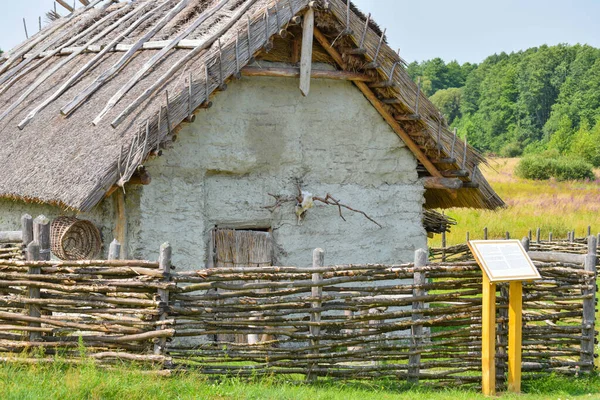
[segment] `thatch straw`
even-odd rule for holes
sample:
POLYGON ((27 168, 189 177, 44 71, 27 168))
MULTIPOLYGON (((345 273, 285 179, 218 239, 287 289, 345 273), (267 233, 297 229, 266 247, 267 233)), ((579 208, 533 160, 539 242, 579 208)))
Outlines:
MULTIPOLYGON (((181 42, 164 56, 131 88, 95 127, 90 124, 108 102, 159 50, 150 46, 141 47, 123 66, 119 64, 126 47, 144 41, 169 41, 194 24, 206 10, 215 5, 217 1, 193 0, 162 27, 157 25, 181 0, 166 0, 170 3, 159 9, 165 1, 141 0, 127 5, 122 2, 95 8, 91 5, 59 19, 0 59, 0 114, 7 114, 0 122, 0 157, 4 162, 0 186, 0 197, 16 198, 55 204, 86 211, 101 201, 112 185, 128 181, 150 152, 171 139, 172 131, 190 116, 190 110, 206 102, 211 94, 255 56, 283 29, 308 6, 309 0, 229 0, 221 11, 209 17, 184 38, 193 45, 181 42), (119 71, 111 76, 66 118, 60 116, 61 109, 116 64, 119 71), (108 45, 115 42, 119 44, 101 57, 93 58, 108 45), (138 19, 153 10, 152 17, 134 26, 138 19), (106 30, 120 18, 123 24, 117 30, 106 30), (191 70, 194 74, 191 91, 186 81, 191 70), (167 90, 170 98, 168 113, 164 100, 167 90), (22 95, 37 81, 36 88, 26 96, 22 95), (150 39, 145 37, 154 27, 156 32, 150 39), (130 19, 121 17, 133 11, 135 16, 130 19), (24 120, 36 107, 40 111, 24 120), (65 91, 59 96, 55 94, 57 88, 65 91), (64 58, 59 54, 70 54, 71 58, 64 58), (208 78, 198 71, 207 71, 208 78)), ((480 184, 478 188, 458 190, 455 197, 444 191, 428 190, 426 208, 457 206, 495 208, 503 204, 479 172, 477 166, 484 159, 468 146, 464 167, 471 175, 470 181, 480 184)), ((419 100, 419 120, 402 122, 403 128, 410 134, 425 132, 429 135, 420 141, 428 157, 451 156, 461 161, 464 149, 459 139, 451 152, 453 137, 444 124, 439 135, 439 113, 421 92, 419 100)), ((392 79, 397 87, 373 90, 381 96, 398 98, 403 103, 389 107, 395 113, 412 113, 418 90, 403 68, 396 68, 392 79)), ((330 12, 317 11, 316 25, 334 40, 344 28, 347 15, 345 1, 329 0, 330 12)), ((371 20, 365 39, 366 57, 350 57, 348 68, 358 70, 370 62, 380 41, 381 31, 371 20)), ((365 18, 353 6, 349 22, 354 36, 343 36, 336 43, 337 47, 355 47, 365 26, 365 18)), ((377 61, 381 66, 368 72, 384 78, 399 57, 384 42, 377 61)), ((317 61, 330 62, 327 53, 316 46, 317 61)), ((284 50, 287 41, 277 38, 275 52, 284 50)), ((460 161, 448 169, 461 169, 460 161)), ((282 56, 268 53, 265 58, 282 56)))

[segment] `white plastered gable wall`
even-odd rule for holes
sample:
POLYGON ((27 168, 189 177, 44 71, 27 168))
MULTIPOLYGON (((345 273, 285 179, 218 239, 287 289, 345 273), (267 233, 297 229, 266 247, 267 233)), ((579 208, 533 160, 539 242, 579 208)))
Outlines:
POLYGON ((156 258, 159 244, 167 240, 174 246, 174 263, 181 269, 197 269, 206 266, 210 230, 217 226, 247 228, 272 227, 275 245, 275 262, 279 265, 310 265, 312 250, 318 246, 326 250, 326 264, 357 263, 398 263, 412 261, 415 248, 426 248, 426 233, 421 222, 424 188, 417 178, 417 160, 362 94, 349 82, 312 80, 310 95, 304 98, 300 93, 297 79, 269 78, 244 78, 230 83, 227 91, 217 94, 213 107, 198 113, 195 122, 182 128, 172 149, 165 150, 163 156, 146 164, 153 183, 128 192, 127 206, 130 255, 140 258, 156 258), (295 179, 300 179, 304 190, 323 197, 328 193, 347 205, 365 212, 381 224, 380 228, 359 214, 345 211, 346 222, 340 218, 336 207, 317 205, 309 210, 302 225, 297 225, 294 204, 287 203, 273 213, 263 207, 275 203, 268 194, 296 195, 295 179))

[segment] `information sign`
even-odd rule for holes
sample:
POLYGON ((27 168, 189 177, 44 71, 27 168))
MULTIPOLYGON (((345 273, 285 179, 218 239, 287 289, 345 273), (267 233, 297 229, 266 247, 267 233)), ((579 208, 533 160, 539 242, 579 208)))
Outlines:
POLYGON ((475 240, 467 242, 475 258, 486 274, 491 282, 521 281, 542 279, 540 275, 527 253, 519 240, 475 240))

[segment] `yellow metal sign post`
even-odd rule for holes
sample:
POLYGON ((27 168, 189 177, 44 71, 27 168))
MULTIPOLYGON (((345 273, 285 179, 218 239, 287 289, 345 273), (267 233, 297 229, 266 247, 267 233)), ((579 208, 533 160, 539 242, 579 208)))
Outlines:
POLYGON ((468 244, 483 273, 482 300, 482 391, 484 395, 490 396, 496 394, 496 377, 495 358, 496 336, 496 282, 510 282, 509 293, 509 312, 508 353, 508 391, 519 394, 521 386, 522 313, 522 281, 541 279, 541 277, 519 240, 485 241, 469 241, 468 244))

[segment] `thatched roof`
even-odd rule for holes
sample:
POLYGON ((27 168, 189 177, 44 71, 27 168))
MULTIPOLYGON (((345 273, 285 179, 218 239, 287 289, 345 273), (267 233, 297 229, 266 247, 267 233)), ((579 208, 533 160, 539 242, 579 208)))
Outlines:
MULTIPOLYGON (((115 184, 124 185, 150 154, 171 140, 175 129, 211 96, 254 58, 266 54, 282 30, 291 27, 295 16, 302 15, 309 5, 309 0, 144 0, 128 2, 95 0, 64 17, 58 18, 24 43, 0 56, 0 159, 4 160, 0 180, 0 196, 55 204, 85 211, 97 204, 115 184)), ((396 53, 382 40, 379 28, 353 8, 349 15, 343 0, 316 1, 316 26, 333 45, 319 47, 325 56, 357 47, 364 35, 363 51, 345 55, 344 68, 350 71, 362 71, 386 81, 391 70, 393 85, 369 89, 386 103, 382 107, 397 118, 399 126, 428 159, 436 162, 444 176, 461 175, 466 186, 455 191, 431 189, 426 193, 427 207, 464 207, 494 208, 504 205, 479 172, 477 167, 484 159, 471 148, 464 146, 448 129, 439 113, 409 78, 396 53), (369 66, 381 42, 377 60, 369 66)), ((430 167, 422 175, 432 175, 430 167)))

